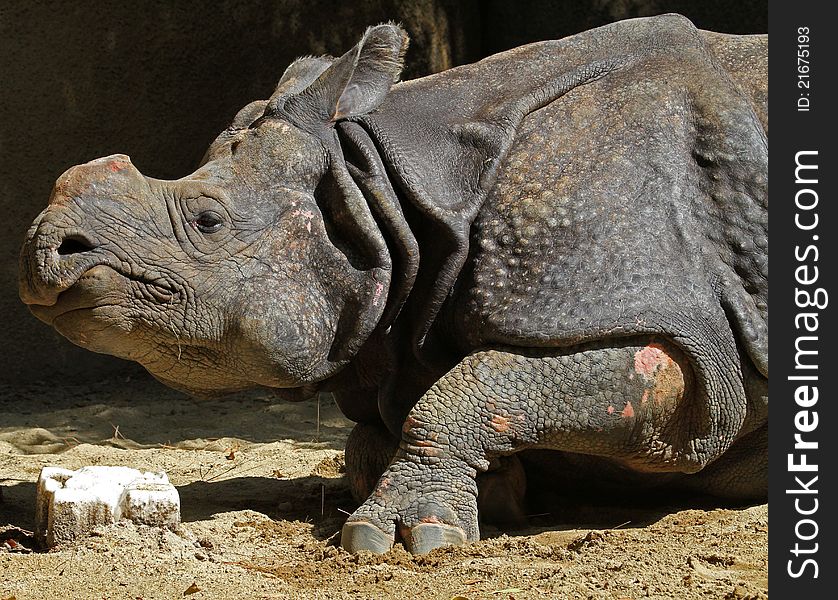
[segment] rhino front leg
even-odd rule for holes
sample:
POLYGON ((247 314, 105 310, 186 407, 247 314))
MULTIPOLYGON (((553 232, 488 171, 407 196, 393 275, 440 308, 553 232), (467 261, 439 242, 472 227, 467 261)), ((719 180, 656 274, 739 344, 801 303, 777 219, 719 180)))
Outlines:
POLYGON ((345 458, 347 478, 353 498, 359 503, 364 501, 373 490, 375 485, 392 460, 399 446, 398 439, 394 437, 382 423, 357 423, 348 437, 345 448, 345 458))
POLYGON ((613 457, 627 466, 644 471, 696 471, 704 464, 691 464, 691 431, 702 426, 687 422, 696 411, 696 404, 708 401, 697 390, 688 359, 669 342, 590 348, 577 352, 545 356, 525 351, 481 351, 468 356, 434 385, 415 406, 404 423, 400 447, 367 501, 349 518, 342 532, 342 545, 351 551, 387 552, 398 533, 410 551, 421 554, 436 547, 479 539, 476 474, 486 471, 494 458, 528 448, 549 448, 613 457))

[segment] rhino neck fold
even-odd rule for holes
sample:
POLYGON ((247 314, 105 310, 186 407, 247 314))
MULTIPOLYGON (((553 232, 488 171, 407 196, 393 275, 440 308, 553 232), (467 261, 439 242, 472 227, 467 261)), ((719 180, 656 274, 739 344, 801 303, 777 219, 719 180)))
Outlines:
POLYGON ((330 183, 320 190, 318 202, 325 214, 332 214, 333 243, 341 246, 350 266, 360 274, 363 282, 360 290, 354 285, 348 286, 344 309, 329 358, 330 362, 337 363, 350 361, 377 327, 384 309, 391 278, 392 264, 387 246, 364 197, 348 171, 337 134, 334 134, 330 162, 330 183))
MULTIPOLYGON (((386 229, 402 265, 402 272, 393 279, 396 284, 386 316, 388 326, 403 314, 414 355, 425 366, 449 364, 443 357, 453 351, 437 332, 438 316, 468 257, 470 228, 495 181, 498 168, 514 141, 516 132, 525 116, 549 103, 579 85, 598 78, 617 67, 610 61, 597 60, 580 67, 578 63, 548 78, 534 78, 535 84, 520 77, 505 85, 500 96, 493 87, 500 72, 517 69, 534 55, 549 53, 559 43, 551 42, 524 47, 524 52, 507 56, 508 64, 491 78, 464 78, 455 70, 409 84, 421 84, 448 77, 444 85, 394 87, 381 109, 356 121, 338 124, 342 142, 352 146, 362 165, 351 172, 386 229), (475 93, 472 84, 489 88, 475 93), (445 98, 440 100, 438 89, 444 89, 445 98)), ((469 68, 486 71, 499 66, 480 63, 469 68)))

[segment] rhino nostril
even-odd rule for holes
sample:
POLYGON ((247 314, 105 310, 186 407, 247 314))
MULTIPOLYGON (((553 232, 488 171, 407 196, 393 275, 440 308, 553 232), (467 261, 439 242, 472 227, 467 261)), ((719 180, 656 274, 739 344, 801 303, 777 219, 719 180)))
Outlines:
POLYGON ((62 256, 86 252, 94 249, 95 245, 82 236, 76 235, 70 235, 64 239, 57 249, 57 253, 62 256))

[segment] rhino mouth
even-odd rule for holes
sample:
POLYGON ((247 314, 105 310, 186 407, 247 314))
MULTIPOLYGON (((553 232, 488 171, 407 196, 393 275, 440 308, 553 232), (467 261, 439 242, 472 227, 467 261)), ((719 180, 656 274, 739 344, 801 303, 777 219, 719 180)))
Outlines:
POLYGON ((139 276, 128 274, 123 276, 135 284, 134 287, 141 296, 148 302, 159 304, 174 304, 178 302, 181 294, 179 289, 174 285, 168 281, 159 277, 139 276))
POLYGON ((73 315, 80 316, 86 311, 98 311, 103 314, 126 309, 128 298, 138 298, 154 305, 170 305, 177 304, 181 296, 180 291, 170 282, 162 278, 142 273, 124 272, 107 264, 96 264, 81 273, 74 283, 58 295, 54 304, 48 306, 32 304, 28 307, 35 316, 46 323, 55 326, 56 320, 73 315))

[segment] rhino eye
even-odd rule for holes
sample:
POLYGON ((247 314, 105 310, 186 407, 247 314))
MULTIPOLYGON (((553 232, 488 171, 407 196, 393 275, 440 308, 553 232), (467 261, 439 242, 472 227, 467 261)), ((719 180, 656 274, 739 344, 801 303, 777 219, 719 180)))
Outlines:
POLYGON ((223 222, 221 215, 213 211, 205 211, 200 213, 196 219, 191 222, 191 224, 203 233, 208 234, 216 232, 221 229, 223 222))

